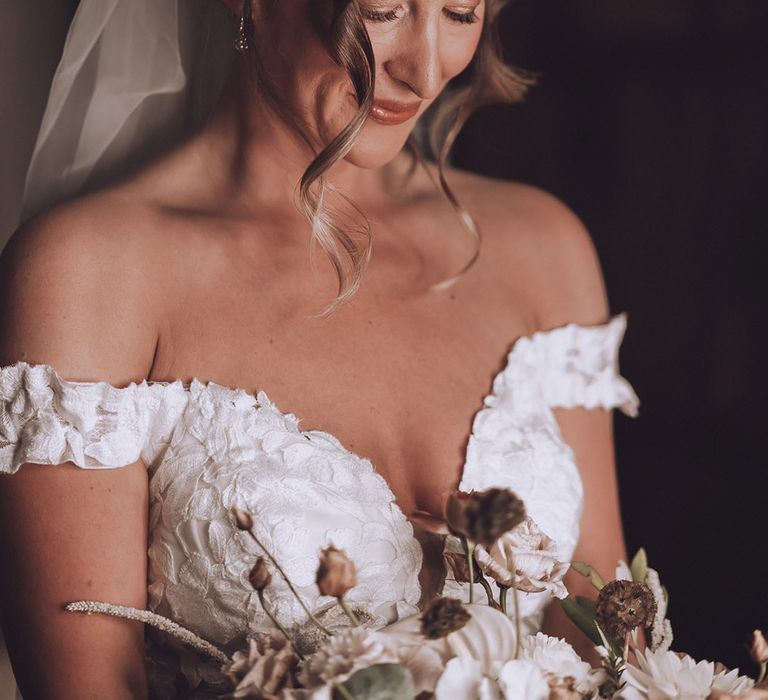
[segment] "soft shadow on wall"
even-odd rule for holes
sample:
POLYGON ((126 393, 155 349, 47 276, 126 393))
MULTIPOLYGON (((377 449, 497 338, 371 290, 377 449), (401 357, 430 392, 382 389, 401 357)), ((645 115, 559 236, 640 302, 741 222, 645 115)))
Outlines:
POLYGON ((510 62, 541 74, 525 105, 487 108, 472 119, 457 142, 455 162, 460 167, 538 185, 556 194, 576 211, 592 234, 602 262, 613 312, 628 311, 629 325, 621 356, 622 370, 642 399, 640 418, 616 417, 617 455, 629 551, 644 545, 671 593, 670 615, 676 634, 674 648, 754 672, 743 644, 755 627, 768 628, 766 505, 768 461, 764 453, 766 374, 764 342, 768 216, 763 197, 768 178, 768 3, 758 0, 516 0, 503 14, 503 43, 510 62))

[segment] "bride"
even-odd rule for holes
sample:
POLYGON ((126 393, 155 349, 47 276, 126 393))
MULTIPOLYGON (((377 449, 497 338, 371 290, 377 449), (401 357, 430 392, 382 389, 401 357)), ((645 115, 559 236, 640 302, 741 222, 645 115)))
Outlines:
MULTIPOLYGON (((52 129, 40 131, 60 168, 40 174, 38 202, 80 194, 33 217, 15 233, 0 258, 0 555, 3 631, 23 698, 135 698, 154 697, 206 697, 217 684, 209 668, 160 638, 146 639, 140 623, 63 612, 68 600, 93 599, 156 610, 226 649, 236 649, 248 633, 270 625, 246 580, 256 552, 232 523, 233 504, 254 513, 256 528, 318 615, 329 606, 312 585, 317 552, 331 542, 348 551, 361 580, 349 599, 375 625, 412 613, 430 596, 468 586, 447 579, 439 543, 410 523, 416 510, 440 516, 445 492, 500 487, 517 490, 538 526, 556 541, 561 560, 584 559, 609 573, 624 554, 613 453, 611 407, 635 414, 638 398, 616 369, 625 316, 610 316, 597 256, 582 223, 566 206, 545 191, 448 167, 446 156, 456 132, 477 105, 521 98, 527 81, 502 63, 493 37, 495 21, 506 0, 227 0, 237 54, 223 89, 203 126, 147 164, 127 170, 148 137, 170 144, 174 128, 158 107, 155 120, 133 120, 130 147, 111 148, 103 133, 135 108, 125 84, 103 92, 109 60, 132 56, 125 80, 154 79, 164 70, 160 20, 132 42, 125 14, 146 12, 155 2, 81 2, 56 80, 62 85, 68 54, 88 32, 102 31, 100 69, 90 75, 92 99, 110 108, 100 116, 81 107, 77 138, 51 146, 52 129), (108 162, 122 177, 87 193, 86 173, 108 162), (97 30, 88 22, 106 6, 119 8, 97 30), (438 163, 417 155, 428 136, 436 146, 438 163)), ((547 594, 523 594, 521 614, 528 631, 543 630, 581 643, 557 605, 547 606, 547 594)), ((276 579, 272 605, 284 623, 302 628, 304 613, 276 579)), ((193 59, 200 72, 225 62, 229 49, 210 40, 193 59)), ((589 583, 569 575, 565 584, 578 596, 589 583)))

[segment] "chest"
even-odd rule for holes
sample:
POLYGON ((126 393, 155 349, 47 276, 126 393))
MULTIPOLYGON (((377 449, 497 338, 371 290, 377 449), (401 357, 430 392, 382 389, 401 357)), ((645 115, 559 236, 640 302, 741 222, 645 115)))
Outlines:
POLYGON ((387 482, 404 511, 419 509, 440 513, 442 493, 459 486, 472 420, 490 391, 493 378, 501 369, 512 341, 530 331, 524 311, 503 294, 492 294, 482 288, 482 275, 472 274, 446 291, 391 291, 374 279, 351 302, 326 319, 316 317, 317 306, 306 302, 318 295, 300 282, 292 287, 287 278, 262 274, 259 288, 231 268, 218 276, 223 282, 217 286, 210 280, 187 285, 183 299, 169 314, 160 335, 152 379, 162 381, 197 378, 254 393, 264 389, 280 410, 298 416, 302 430, 321 430, 332 434, 349 450, 370 460, 387 482))
MULTIPOLYGON (((152 460, 150 531, 150 593, 153 609, 167 604, 170 610, 189 609, 188 624, 211 633, 211 611, 189 601, 214 600, 217 633, 224 643, 242 632, 242 611, 254 597, 246 582, 250 564, 259 551, 243 550, 229 510, 235 504, 251 513, 260 536, 313 606, 320 604, 314 584, 317 550, 332 543, 343 548, 354 561, 360 577, 356 602, 391 621, 441 590, 444 569, 441 540, 422 540, 405 518, 403 496, 390 486, 393 479, 328 433, 310 429, 301 430, 264 391, 254 396, 231 388, 193 381, 180 407, 169 445, 163 444, 162 461, 152 460)), ((462 472, 462 489, 512 488, 524 499, 528 513, 557 543, 566 558, 571 555, 577 537, 582 495, 577 469, 530 372, 532 358, 517 344, 485 407, 477 415, 462 472)), ((274 602, 283 619, 302 619, 291 594, 283 586, 274 602)), ((526 617, 540 609, 548 595, 531 597, 522 613, 526 617)), ((404 482, 411 488, 419 482, 415 477, 404 482)), ((423 455, 436 454, 426 445, 423 455)), ((436 472, 434 486, 444 474, 436 472)))

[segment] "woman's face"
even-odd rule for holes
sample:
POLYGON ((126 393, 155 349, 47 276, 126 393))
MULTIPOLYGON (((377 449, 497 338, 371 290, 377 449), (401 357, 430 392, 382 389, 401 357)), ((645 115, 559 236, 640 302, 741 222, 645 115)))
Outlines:
MULTIPOLYGON (((365 168, 374 168, 389 162, 399 153, 419 117, 437 97, 449 81, 467 67, 475 53, 481 34, 486 0, 358 0, 373 47, 376 63, 374 105, 346 160, 365 168)), ((327 145, 353 117, 358 108, 352 84, 345 70, 335 63, 328 54, 324 37, 329 20, 330 2, 315 0, 280 0, 271 4, 271 11, 263 14, 254 6, 254 40, 258 42, 266 73, 283 101, 302 116, 321 147, 327 145)))

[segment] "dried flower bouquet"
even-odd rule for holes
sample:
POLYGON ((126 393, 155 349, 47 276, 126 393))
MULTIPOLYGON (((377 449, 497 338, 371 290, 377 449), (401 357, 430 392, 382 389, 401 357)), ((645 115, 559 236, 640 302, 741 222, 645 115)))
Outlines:
POLYGON ((617 700, 768 700, 768 644, 759 630, 754 632, 752 656, 759 668, 757 681, 710 662, 695 662, 690 656, 670 651, 673 630, 667 617, 668 595, 641 549, 629 564, 620 561, 613 580, 606 582, 594 568, 582 562, 559 562, 555 544, 526 513, 523 501, 509 489, 490 489, 481 492, 455 493, 448 497, 443 520, 423 513, 412 516, 420 526, 445 536, 444 560, 458 582, 469 582, 469 602, 447 597, 435 598, 422 613, 377 629, 366 625, 344 598, 357 584, 356 567, 343 551, 331 545, 321 551, 315 581, 321 594, 334 597, 350 625, 330 630, 306 605, 278 562, 255 535, 253 515, 233 507, 233 525, 253 538, 263 553, 253 564, 249 580, 274 627, 249 639, 246 648, 230 656, 173 621, 153 613, 96 601, 76 601, 65 606, 68 611, 105 614, 137 620, 159 629, 216 661, 231 690, 221 697, 267 700, 455 700, 580 700, 606 698, 617 700), (566 641, 542 634, 522 635, 518 603, 519 592, 545 592, 556 598, 576 625, 592 640, 603 662, 597 669, 584 662, 566 641), (317 630, 321 643, 315 652, 307 655, 270 608, 266 595, 275 574, 282 577, 317 630), (590 579, 597 592, 596 599, 570 598, 562 580, 569 567, 590 579), (474 602, 474 582, 481 585, 487 601, 474 602), (506 612, 511 591, 512 612, 506 612))

